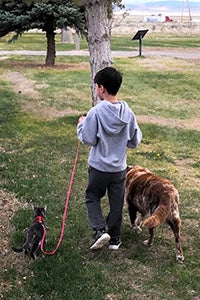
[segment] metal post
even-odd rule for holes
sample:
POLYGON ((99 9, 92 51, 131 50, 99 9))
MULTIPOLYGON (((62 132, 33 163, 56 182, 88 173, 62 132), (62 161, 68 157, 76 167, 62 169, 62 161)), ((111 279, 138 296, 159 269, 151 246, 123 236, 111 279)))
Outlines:
POLYGON ((149 30, 139 30, 134 36, 132 39, 133 40, 139 40, 139 56, 142 56, 142 40, 145 35, 148 31, 149 30))
POLYGON ((142 54, 142 35, 140 35, 139 40, 139 56, 143 55, 142 54))

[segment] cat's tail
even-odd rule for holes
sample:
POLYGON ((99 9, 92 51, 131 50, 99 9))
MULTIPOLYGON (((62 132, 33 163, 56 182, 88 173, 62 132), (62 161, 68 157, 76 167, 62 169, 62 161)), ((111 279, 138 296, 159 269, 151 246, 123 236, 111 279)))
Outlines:
POLYGON ((12 247, 12 249, 14 252, 21 253, 19 252, 24 252, 24 248, 22 247, 12 247))

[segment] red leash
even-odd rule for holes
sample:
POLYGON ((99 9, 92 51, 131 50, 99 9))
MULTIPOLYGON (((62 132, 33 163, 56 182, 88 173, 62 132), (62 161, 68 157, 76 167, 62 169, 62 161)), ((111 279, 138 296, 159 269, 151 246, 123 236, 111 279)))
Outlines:
POLYGON ((52 255, 56 252, 60 245, 64 234, 64 229, 66 218, 68 206, 70 195, 74 178, 76 168, 78 160, 78 158, 80 147, 80 141, 78 141, 78 144, 73 168, 71 177, 68 191, 66 199, 64 211, 63 215, 61 231, 59 240, 58 241, 57 245, 53 251, 47 252, 43 250, 46 234, 46 230, 45 226, 43 226, 44 232, 42 240, 40 246, 40 248, 43 254, 48 255, 52 255))

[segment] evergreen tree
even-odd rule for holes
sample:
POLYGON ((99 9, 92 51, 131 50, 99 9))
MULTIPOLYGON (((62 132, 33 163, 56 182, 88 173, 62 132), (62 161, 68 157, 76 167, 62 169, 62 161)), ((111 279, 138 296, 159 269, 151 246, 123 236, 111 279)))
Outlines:
POLYGON ((16 32, 12 39, 16 39, 21 33, 30 29, 40 29, 46 32, 47 44, 46 66, 53 66, 55 63, 56 50, 55 43, 55 39, 56 29, 61 29, 65 27, 71 27, 75 29, 80 32, 84 32, 85 28, 85 23, 84 14, 81 12, 80 7, 74 5, 72 1, 63 0, 51 1, 28 1, 24 0, 10 1, 6 1, 2 0, 4 1, 0 1, 0 37, 4 36, 11 32, 16 32))
POLYGON ((86 33, 90 57, 91 78, 92 100, 92 105, 96 105, 99 100, 95 92, 95 87, 93 79, 97 71, 112 64, 110 44, 111 29, 112 23, 113 6, 117 6, 123 9, 122 0, 74 0, 70 1, 66 0, 18 0, 16 1, 12 0, 8 1, 0 0, 0 37, 5 35, 12 31, 16 31, 16 37, 21 33, 27 30, 35 28, 41 29, 46 32, 47 42, 47 47, 46 66, 53 66, 55 63, 55 31, 57 28, 74 27, 77 31, 86 33))

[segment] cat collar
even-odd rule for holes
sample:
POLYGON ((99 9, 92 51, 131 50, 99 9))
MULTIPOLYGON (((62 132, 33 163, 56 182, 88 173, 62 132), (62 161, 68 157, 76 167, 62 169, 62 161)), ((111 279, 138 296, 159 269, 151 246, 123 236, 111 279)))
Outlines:
POLYGON ((35 221, 36 222, 43 223, 43 217, 41 216, 37 216, 37 217, 35 221))

